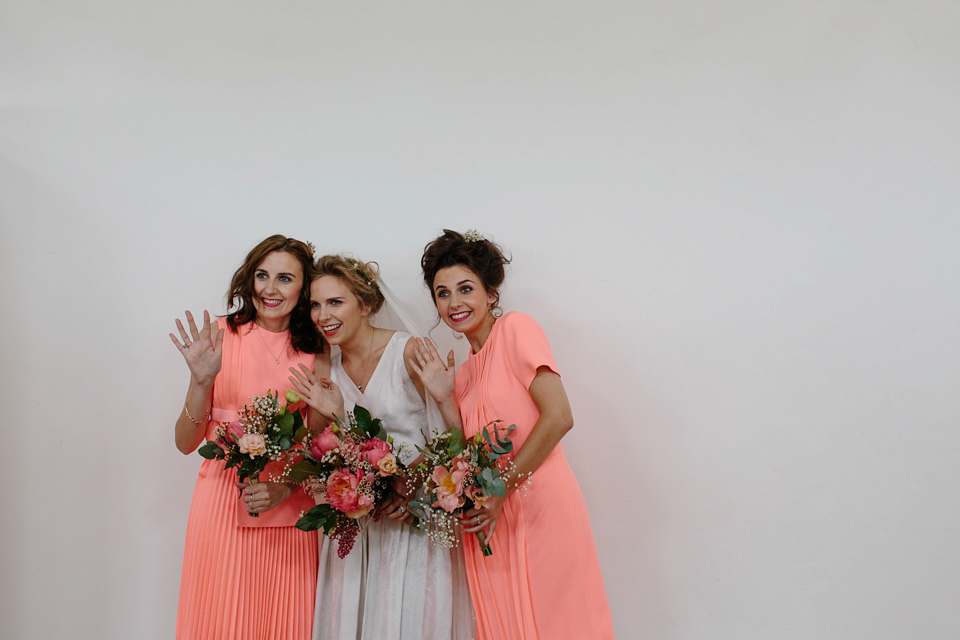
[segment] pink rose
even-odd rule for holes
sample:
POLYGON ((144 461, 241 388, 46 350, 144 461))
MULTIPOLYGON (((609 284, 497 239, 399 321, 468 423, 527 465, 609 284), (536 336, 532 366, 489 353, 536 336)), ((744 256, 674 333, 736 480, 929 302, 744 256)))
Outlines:
POLYGON ((249 454, 252 457, 260 456, 266 452, 266 444, 262 434, 245 433, 239 438, 238 443, 241 453, 249 454))
POLYGON ((334 508, 344 513, 351 518, 358 518, 368 513, 373 507, 373 496, 359 490, 363 475, 351 473, 345 469, 338 469, 329 478, 327 482, 326 500, 334 508))
POLYGON ((244 433, 244 427, 242 423, 238 420, 230 423, 227 427, 226 432, 229 437, 235 441, 237 441, 244 433))
POLYGON ((338 447, 341 443, 339 436, 333 431, 332 426, 329 426, 322 432, 310 441, 310 450, 313 455, 319 459, 326 453, 338 447))
POLYGON ((378 438, 372 438, 365 443, 362 452, 367 460, 372 466, 377 467, 380 460, 385 456, 391 453, 389 443, 378 438))
POLYGON ((448 512, 452 512, 464 504, 464 500, 462 496, 462 481, 466 471, 464 470, 456 470, 452 472, 441 466, 437 466, 432 475, 432 479, 435 485, 435 493, 438 501, 434 504, 448 512))

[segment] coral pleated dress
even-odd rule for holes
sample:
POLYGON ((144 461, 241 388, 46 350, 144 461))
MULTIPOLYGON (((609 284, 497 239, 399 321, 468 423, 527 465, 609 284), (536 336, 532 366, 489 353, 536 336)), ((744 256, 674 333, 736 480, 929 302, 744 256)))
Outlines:
MULTIPOLYGON (((255 518, 248 516, 236 485, 236 469, 225 469, 223 460, 204 460, 200 468, 189 514, 180 587, 176 636, 177 640, 310 640, 318 564, 316 532, 303 532, 293 527, 301 512, 314 504, 299 488, 279 506, 255 518)), ((315 356, 296 352, 291 346, 289 332, 271 333, 251 322, 232 332, 220 318, 217 325, 224 329, 222 368, 214 384, 212 410, 205 437, 210 440, 219 421, 232 421, 253 395, 264 395, 269 391, 284 392, 289 386, 289 367, 302 363, 312 369, 315 356)))
MULTIPOLYGON (((473 534, 463 536, 467 575, 476 615, 479 640, 597 640, 614 638, 612 622, 585 502, 559 443, 533 475, 526 491, 515 490, 504 503, 490 543, 494 555, 484 558, 473 534)), ((558 372, 544 332, 530 316, 512 311, 497 320, 480 352, 471 354, 456 375, 456 391, 466 435, 470 437, 495 418, 517 426, 512 436, 516 451, 522 446, 539 417, 539 411, 528 390, 540 366, 558 372)))

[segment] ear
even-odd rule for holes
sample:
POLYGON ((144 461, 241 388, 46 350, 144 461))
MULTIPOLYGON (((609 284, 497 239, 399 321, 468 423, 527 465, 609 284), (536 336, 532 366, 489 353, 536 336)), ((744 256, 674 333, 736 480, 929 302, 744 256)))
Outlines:
POLYGON ((497 301, 497 295, 493 292, 488 292, 487 296, 488 304, 492 307, 496 305, 497 301))

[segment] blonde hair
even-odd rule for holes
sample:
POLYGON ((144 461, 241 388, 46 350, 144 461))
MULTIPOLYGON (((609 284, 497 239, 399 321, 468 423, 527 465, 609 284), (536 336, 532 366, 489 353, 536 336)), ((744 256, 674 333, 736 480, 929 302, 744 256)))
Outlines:
POLYGON ((327 275, 334 276, 338 278, 348 286, 363 306, 367 308, 371 315, 377 313, 383 306, 385 299, 378 286, 379 266, 376 262, 364 262, 342 255, 326 255, 317 260, 313 275, 314 279, 327 275))

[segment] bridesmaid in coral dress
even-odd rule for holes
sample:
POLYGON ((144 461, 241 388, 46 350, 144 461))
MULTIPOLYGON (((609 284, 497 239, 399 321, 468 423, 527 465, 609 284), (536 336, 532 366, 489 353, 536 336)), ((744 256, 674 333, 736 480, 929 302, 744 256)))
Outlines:
MULTIPOLYGON (((302 510, 311 508, 313 501, 292 485, 268 481, 266 473, 258 485, 237 484, 235 469, 225 469, 223 460, 205 460, 200 467, 188 520, 175 637, 180 640, 310 640, 317 568, 317 534, 300 531, 293 526, 302 510)), ((251 396, 289 389, 289 367, 302 364, 328 376, 329 358, 323 351, 324 341, 309 318, 309 284, 312 267, 312 251, 305 243, 276 234, 257 245, 234 275, 227 305, 237 309, 214 324, 206 311, 201 329, 187 311, 187 328, 177 319, 179 337, 169 334, 190 368, 191 378, 184 406, 176 423, 175 438, 178 449, 188 455, 206 439, 211 439, 217 422, 233 420, 251 396)))
POLYGON ((471 346, 471 354, 454 378, 452 350, 444 363, 431 343, 419 343, 414 364, 425 385, 441 407, 459 406, 459 413, 444 414, 448 421, 461 425, 469 437, 495 418, 517 427, 512 437, 515 446, 514 471, 508 475, 508 494, 466 513, 461 523, 464 533, 485 532, 494 554, 484 558, 474 535, 463 536, 468 579, 475 609, 480 640, 602 640, 614 638, 612 622, 585 503, 578 484, 564 456, 560 440, 573 424, 569 404, 545 335, 532 317, 514 311, 496 318, 506 259, 496 245, 473 230, 463 235, 449 230, 426 246, 422 260, 425 284, 429 287, 441 319, 453 329, 464 334, 471 346), (527 488, 516 491, 529 478, 527 488), (452 393, 457 403, 448 402, 452 393))

